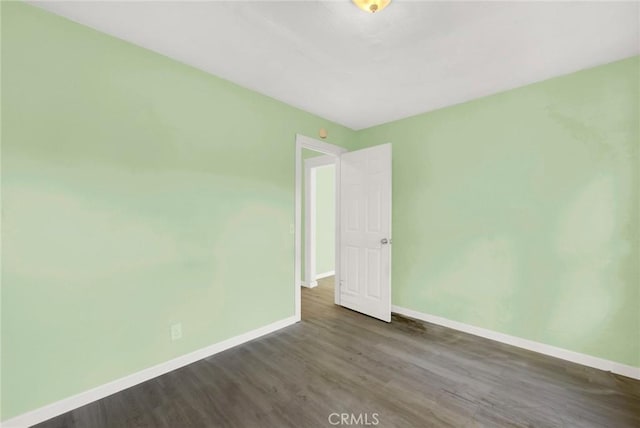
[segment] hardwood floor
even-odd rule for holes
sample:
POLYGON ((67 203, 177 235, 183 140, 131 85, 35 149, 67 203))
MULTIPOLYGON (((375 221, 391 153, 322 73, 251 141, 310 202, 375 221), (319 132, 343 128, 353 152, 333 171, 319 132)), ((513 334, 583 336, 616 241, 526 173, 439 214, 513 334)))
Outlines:
MULTIPOLYGON (((426 323, 396 316, 388 324, 334 305, 332 278, 326 278, 315 289, 303 289, 302 322, 167 374, 40 424, 38 428, 77 427, 166 427, 177 428, 200 427, 331 427, 328 417, 333 413, 352 413, 361 427, 378 421, 380 427, 640 427, 640 382, 426 323)), ((333 415, 332 422, 339 421, 340 415, 333 415)))

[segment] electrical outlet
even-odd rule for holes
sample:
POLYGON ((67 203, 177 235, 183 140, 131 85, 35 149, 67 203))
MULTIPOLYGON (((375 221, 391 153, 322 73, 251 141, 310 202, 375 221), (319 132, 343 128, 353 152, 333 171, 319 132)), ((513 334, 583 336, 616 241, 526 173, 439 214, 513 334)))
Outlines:
POLYGON ((289 232, 290 234, 294 234, 295 232, 295 227, 293 223, 290 224, 289 232))
POLYGON ((171 340, 174 341, 178 340, 182 338, 182 328, 181 323, 172 324, 170 329, 171 335, 171 340))

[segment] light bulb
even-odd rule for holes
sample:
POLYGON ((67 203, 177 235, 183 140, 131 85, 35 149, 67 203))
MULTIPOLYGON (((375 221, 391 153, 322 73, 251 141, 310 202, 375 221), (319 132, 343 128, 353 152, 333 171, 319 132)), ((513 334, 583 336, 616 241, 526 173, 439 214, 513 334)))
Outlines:
POLYGON ((375 13, 380 11, 386 7, 390 2, 392 0, 352 0, 354 4, 362 10, 369 13, 375 13))

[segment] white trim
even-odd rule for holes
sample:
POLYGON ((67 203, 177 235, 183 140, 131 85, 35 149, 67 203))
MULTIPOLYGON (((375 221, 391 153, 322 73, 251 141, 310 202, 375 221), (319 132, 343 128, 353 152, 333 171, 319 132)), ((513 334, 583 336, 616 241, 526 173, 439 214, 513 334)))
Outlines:
POLYGON ((314 281, 309 282, 305 281, 301 281, 301 283, 300 285, 307 288, 313 288, 317 286, 318 286, 318 282, 314 280, 314 281))
POLYGON ((304 282, 311 283, 315 277, 316 271, 316 247, 315 243, 316 239, 316 170, 310 167, 306 160, 305 163, 305 236, 304 249, 305 247, 304 282))
MULTIPOLYGON (((336 173, 333 193, 336 197, 335 201, 336 215, 334 226, 336 230, 336 235, 334 239, 335 245, 335 259, 333 263, 333 269, 335 269, 335 279, 333 289, 333 301, 336 305, 340 305, 340 280, 341 264, 342 262, 340 256, 342 237, 340 234, 340 191, 341 187, 340 170, 340 159, 341 153, 335 166, 335 171, 336 173)), ((349 150, 346 150, 342 153, 345 153, 349 150)))
POLYGON ((322 155, 305 159, 305 167, 314 168, 318 168, 326 166, 331 166, 335 165, 336 161, 336 157, 329 155, 322 155))
MULTIPOLYGON (((303 171, 302 158, 302 149, 305 148, 334 156, 336 160, 336 260, 335 269, 337 278, 340 272, 339 265, 339 226, 339 200, 338 193, 340 178, 340 155, 348 151, 339 146, 313 139, 300 134, 296 134, 295 151, 295 207, 294 270, 294 281, 295 317, 298 322, 301 318, 301 289, 300 285, 301 269, 301 230, 302 208, 302 175, 303 171)), ((335 303, 339 305, 339 287, 335 287, 335 303)))
POLYGON ((304 159, 305 177, 305 192, 304 196, 305 202, 305 238, 304 247, 305 251, 304 276, 303 281, 308 284, 313 283, 316 278, 316 263, 317 259, 316 254, 316 225, 317 221, 316 214, 316 175, 317 169, 332 166, 334 166, 334 177, 335 171, 336 157, 328 155, 304 159))
POLYGON ((436 316, 393 305, 392 312, 420 320, 439 325, 488 339, 558 358, 586 366, 591 367, 636 379, 640 379, 640 367, 635 367, 589 355, 568 350, 541 343, 482 328, 436 316))
POLYGON ((159 364, 72 396, 9 419, 1 423, 2 428, 21 428, 34 425, 113 394, 182 367, 278 330, 296 323, 296 318, 292 316, 250 331, 223 341, 159 364))
POLYGON ((348 150, 342 147, 326 142, 302 135, 303 134, 296 134, 296 144, 307 149, 313 150, 322 153, 338 157, 343 153, 347 152, 348 150))
POLYGON ((335 271, 333 269, 332 271, 328 271, 323 273, 317 274, 316 274, 315 278, 316 280, 321 279, 335 275, 335 271))

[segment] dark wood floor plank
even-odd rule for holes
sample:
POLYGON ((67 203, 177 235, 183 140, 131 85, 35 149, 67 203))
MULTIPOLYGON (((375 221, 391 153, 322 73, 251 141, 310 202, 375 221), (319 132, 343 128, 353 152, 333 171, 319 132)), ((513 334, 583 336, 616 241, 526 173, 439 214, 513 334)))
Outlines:
POLYGON ((303 289, 303 322, 200 361, 40 424, 38 428, 166 427, 171 428, 207 427, 330 427, 328 417, 332 413, 376 414, 383 427, 640 427, 640 382, 434 325, 394 315, 391 325, 333 304, 333 278, 326 278, 315 289, 303 289))

